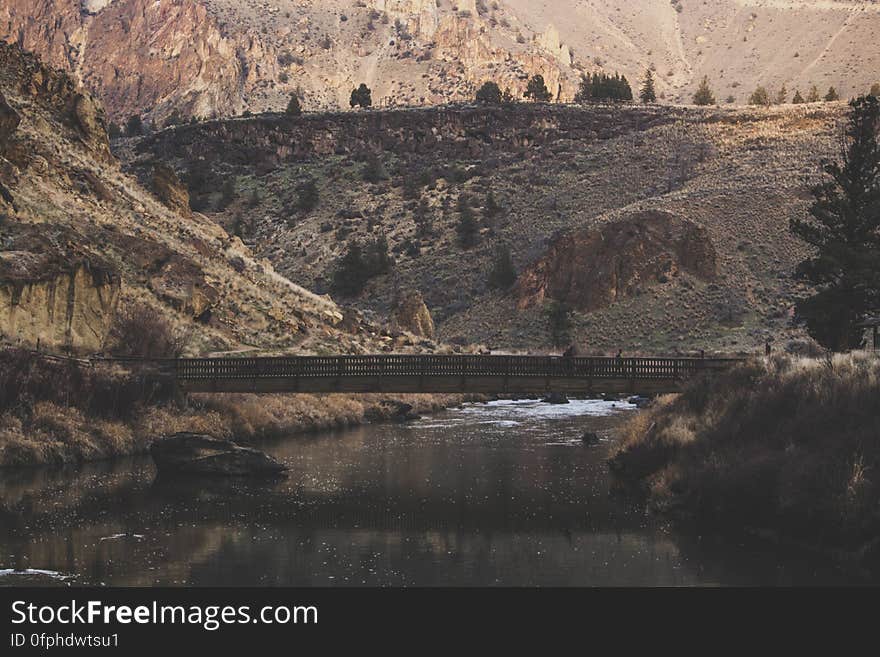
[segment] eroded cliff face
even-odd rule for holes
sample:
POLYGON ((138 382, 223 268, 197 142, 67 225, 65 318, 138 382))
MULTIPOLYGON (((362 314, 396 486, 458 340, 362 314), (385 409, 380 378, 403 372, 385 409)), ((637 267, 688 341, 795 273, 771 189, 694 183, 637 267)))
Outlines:
POLYGON ((69 347, 79 351, 97 351, 103 348, 113 322, 121 288, 121 278, 107 263, 95 257, 66 252, 28 230, 30 237, 19 235, 10 248, 0 252, 0 335, 13 343, 57 349, 69 347), (23 242, 28 242, 33 250, 23 250, 23 242))
POLYGON ((635 214, 594 229, 576 231, 558 239, 543 257, 522 273, 517 283, 516 292, 519 309, 526 309, 552 299, 563 302, 580 311, 589 312, 603 308, 617 301, 643 292, 651 287, 666 283, 684 272, 705 280, 713 279, 717 273, 715 250, 706 230, 694 223, 664 212, 647 211, 635 214))
POLYGON ((569 100, 575 93, 579 73, 570 67, 572 57, 553 29, 526 42, 495 8, 491 17, 482 14, 473 0, 450 6, 431 0, 372 0, 368 3, 298 0, 272 2, 207 0, 10 0, 0 6, 0 38, 40 55, 48 63, 68 71, 101 99, 111 118, 118 123, 137 113, 162 126, 172 117, 210 118, 237 115, 246 109, 256 112, 284 109, 292 92, 302 93, 307 109, 347 108, 350 90, 362 81, 373 87, 375 104, 430 104, 469 99, 481 83, 490 78, 519 95, 530 75, 542 73, 553 95, 569 100))

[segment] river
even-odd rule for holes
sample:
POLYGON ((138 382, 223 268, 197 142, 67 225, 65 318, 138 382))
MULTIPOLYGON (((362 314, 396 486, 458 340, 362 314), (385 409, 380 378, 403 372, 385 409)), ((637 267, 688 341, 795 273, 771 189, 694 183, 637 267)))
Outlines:
POLYGON ((166 482, 157 480, 150 458, 141 457, 60 470, 7 471, 0 473, 0 585, 81 585, 434 586, 438 585, 565 586, 785 585, 858 583, 858 576, 844 573, 825 561, 766 546, 680 534, 627 498, 612 494, 605 461, 615 440, 615 429, 635 409, 626 403, 579 401, 557 406, 534 401, 500 402, 448 410, 406 425, 373 425, 311 437, 299 436, 261 446, 291 467, 289 479, 271 484, 166 482), (599 433, 602 443, 589 448, 579 440, 585 430, 599 433))

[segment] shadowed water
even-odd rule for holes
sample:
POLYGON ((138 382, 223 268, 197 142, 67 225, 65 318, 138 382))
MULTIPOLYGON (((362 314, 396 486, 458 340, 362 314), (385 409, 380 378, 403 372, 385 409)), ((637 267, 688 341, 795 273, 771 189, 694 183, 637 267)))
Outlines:
POLYGON ((595 401, 577 401, 560 407, 534 402, 498 402, 447 411, 408 425, 377 425, 309 438, 298 437, 262 446, 291 467, 289 480, 273 483, 159 481, 148 457, 61 471, 4 472, 0 481, 0 584, 213 585, 527 585, 605 585, 630 586, 740 584, 823 584, 859 581, 824 562, 759 545, 746 546, 677 535, 631 502, 611 494, 606 461, 616 426, 633 410, 629 405, 595 401), (585 447, 579 438, 585 430, 598 432, 604 441, 597 447, 585 447))

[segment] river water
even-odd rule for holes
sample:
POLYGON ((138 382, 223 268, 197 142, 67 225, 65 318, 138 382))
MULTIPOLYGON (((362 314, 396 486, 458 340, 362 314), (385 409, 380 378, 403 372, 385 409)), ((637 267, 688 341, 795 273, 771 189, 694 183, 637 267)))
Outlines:
POLYGON ((432 586, 438 585, 619 586, 827 584, 856 583, 859 576, 841 573, 829 563, 775 548, 678 534, 631 501, 613 493, 605 461, 615 440, 615 428, 635 409, 624 402, 580 401, 556 406, 534 401, 466 405, 405 425, 374 425, 312 437, 300 436, 262 446, 292 468, 288 480, 269 484, 156 481, 152 461, 145 457, 62 470, 11 471, 0 474, 0 584, 149 585, 432 586), (599 446, 587 447, 579 439, 586 429, 603 437, 599 446))

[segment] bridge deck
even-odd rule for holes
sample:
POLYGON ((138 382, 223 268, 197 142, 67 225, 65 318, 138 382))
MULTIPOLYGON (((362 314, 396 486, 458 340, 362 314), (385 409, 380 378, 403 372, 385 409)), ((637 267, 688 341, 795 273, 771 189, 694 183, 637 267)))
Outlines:
POLYGON ((648 394, 679 391, 684 382, 698 375, 718 373, 741 361, 734 359, 665 358, 578 358, 490 355, 370 355, 366 356, 307 356, 303 357, 183 359, 174 361, 175 376, 182 389, 189 392, 306 392, 315 393, 336 392, 357 393, 378 392, 401 393, 543 393, 547 392, 586 393, 590 392, 648 394))

